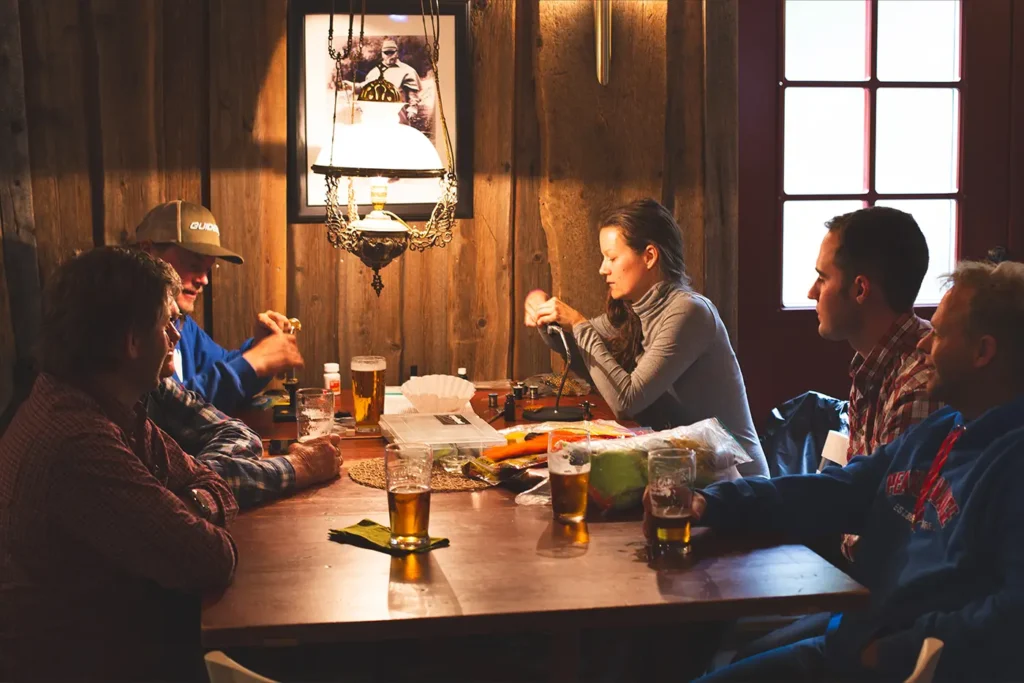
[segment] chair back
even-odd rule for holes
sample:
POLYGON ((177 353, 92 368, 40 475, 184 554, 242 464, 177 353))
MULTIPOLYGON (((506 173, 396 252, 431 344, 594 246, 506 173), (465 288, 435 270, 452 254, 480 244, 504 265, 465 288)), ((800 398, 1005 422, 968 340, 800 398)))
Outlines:
POLYGON ((903 683, 931 683, 933 679, 941 653, 944 644, 942 640, 928 636, 923 642, 915 668, 911 674, 903 683))
POLYGON ((206 654, 204 658, 209 678, 211 683, 278 683, 273 680, 260 675, 244 667, 233 660, 220 651, 213 651, 206 654))

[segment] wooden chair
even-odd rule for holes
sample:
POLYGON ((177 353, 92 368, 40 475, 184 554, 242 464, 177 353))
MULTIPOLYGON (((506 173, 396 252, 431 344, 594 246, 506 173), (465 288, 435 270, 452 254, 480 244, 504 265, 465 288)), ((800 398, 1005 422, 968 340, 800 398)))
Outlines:
POLYGON ((244 667, 230 658, 220 651, 213 651, 206 654, 204 658, 209 678, 211 683, 278 683, 273 680, 260 675, 244 667))
POLYGON ((944 643, 940 639, 929 637, 924 640, 915 668, 911 674, 903 683, 931 683, 934 676, 944 643))

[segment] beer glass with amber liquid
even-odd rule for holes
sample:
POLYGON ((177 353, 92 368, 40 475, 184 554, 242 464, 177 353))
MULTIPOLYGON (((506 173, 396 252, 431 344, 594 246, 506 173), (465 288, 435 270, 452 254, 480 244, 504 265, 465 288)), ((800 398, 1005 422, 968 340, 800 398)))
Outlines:
POLYGON ((648 481, 651 512, 655 527, 654 550, 657 555, 687 555, 690 551, 690 546, 692 490, 696 472, 694 451, 690 449, 661 449, 651 451, 648 458, 648 481))
POLYGON ((357 433, 372 433, 379 432, 379 421, 383 411, 385 395, 385 382, 386 360, 379 356, 358 356, 352 358, 350 366, 352 381, 352 390, 354 406, 354 417, 357 433))
POLYGON ((431 488, 432 452, 427 444, 403 444, 390 444, 385 447, 385 470, 391 533, 389 542, 391 547, 403 550, 416 550, 429 544, 428 532, 431 488))
POLYGON ((573 443, 550 444, 548 456, 549 479, 554 520, 564 523, 578 523, 585 519, 587 506, 591 460, 590 440, 573 443))

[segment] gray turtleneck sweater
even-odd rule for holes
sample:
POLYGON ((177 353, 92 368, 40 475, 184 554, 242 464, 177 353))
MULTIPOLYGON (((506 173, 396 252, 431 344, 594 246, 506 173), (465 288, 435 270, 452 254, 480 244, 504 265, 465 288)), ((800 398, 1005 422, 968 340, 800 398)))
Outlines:
MULTIPOLYGON (((605 315, 574 325, 572 332, 572 369, 590 380, 619 418, 631 418, 657 429, 688 425, 714 416, 730 431, 753 460, 738 467, 742 476, 769 476, 769 469, 752 422, 741 371, 724 325, 714 305, 706 298, 675 283, 663 281, 654 286, 632 305, 641 322, 644 347, 631 374, 617 363, 605 343, 616 332, 605 315)), ((542 332, 542 337, 557 351, 564 353, 558 338, 542 332)))

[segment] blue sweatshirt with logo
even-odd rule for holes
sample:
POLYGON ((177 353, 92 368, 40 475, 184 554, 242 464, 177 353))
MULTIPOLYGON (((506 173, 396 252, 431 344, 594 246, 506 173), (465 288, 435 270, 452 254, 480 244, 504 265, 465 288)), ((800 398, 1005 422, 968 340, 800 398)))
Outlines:
POLYGON ((197 393, 224 412, 232 412, 265 387, 269 380, 258 377, 254 369, 241 355, 255 344, 251 337, 237 350, 227 351, 219 345, 189 317, 185 316, 180 332, 181 336, 177 348, 180 352, 181 360, 178 370, 179 379, 186 388, 197 393))
POLYGON ((945 642, 934 680, 1021 681, 1024 671, 1018 651, 1019 625, 1024 618, 1024 487, 1024 432, 1024 395, 966 423, 954 409, 945 407, 870 456, 853 458, 845 468, 831 467, 818 474, 742 480, 714 485, 702 492, 708 501, 701 523, 720 529, 759 530, 809 537, 838 532, 862 535, 855 554, 860 575, 871 592, 870 606, 866 611, 845 613, 825 638, 826 667, 833 672, 861 673, 860 654, 872 640, 878 643, 879 667, 874 673, 879 680, 902 680, 912 671, 925 637, 936 637, 945 642), (954 445, 927 498, 921 523, 914 529, 911 523, 917 497, 943 441, 955 426, 962 424, 967 428, 954 445))

